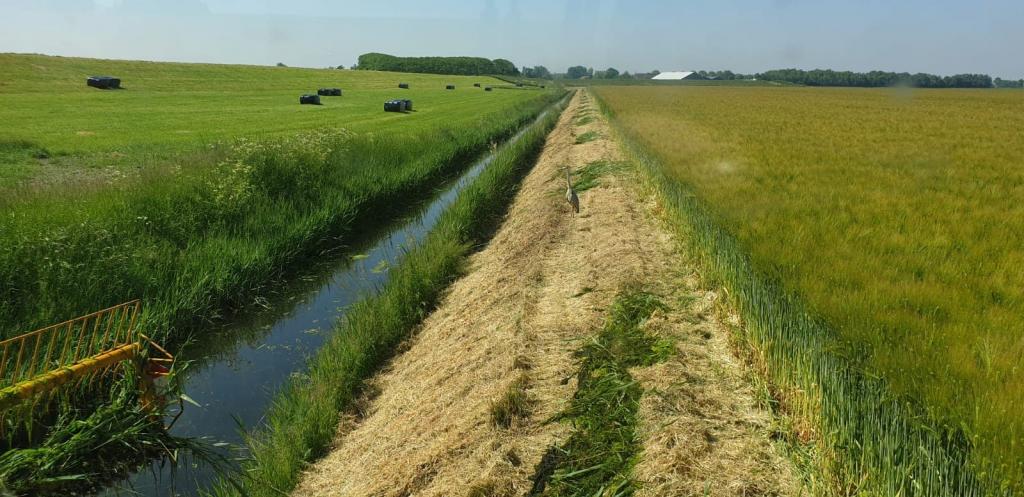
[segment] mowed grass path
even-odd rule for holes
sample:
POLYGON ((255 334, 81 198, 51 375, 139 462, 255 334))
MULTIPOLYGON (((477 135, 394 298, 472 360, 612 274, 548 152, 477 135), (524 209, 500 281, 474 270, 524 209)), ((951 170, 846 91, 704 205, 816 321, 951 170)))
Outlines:
POLYGON ((0 82, 0 187, 31 177, 40 171, 35 150, 42 149, 52 156, 61 156, 60 165, 133 167, 203 149, 211 143, 241 137, 254 138, 284 136, 319 128, 344 128, 355 133, 376 132, 392 134, 407 134, 467 122, 484 114, 523 103, 537 94, 534 89, 486 92, 471 85, 510 87, 508 83, 488 77, 421 75, 381 72, 229 65, 164 63, 0 54, 4 76, 0 82), (298 105, 302 93, 315 93, 319 87, 342 87, 343 97, 322 97, 322 106, 298 105), (123 90, 98 90, 84 85, 89 75, 111 75, 122 79, 123 90), (383 113, 383 101, 394 98, 413 99, 415 112, 409 114, 383 113), (12 142, 19 143, 18 150, 3 149, 12 142), (411 89, 398 89, 398 82, 410 83, 411 89), (457 85, 454 91, 445 90, 445 84, 457 85))
POLYGON ((601 88, 595 89, 626 131, 646 146, 679 181, 691 186, 723 226, 737 237, 763 276, 802 296, 811 309, 832 324, 850 357, 862 357, 868 370, 882 375, 896 392, 922 400, 933 416, 969 433, 979 460, 996 461, 1000 478, 1024 482, 1024 262, 1024 92, 977 90, 922 90, 688 87, 666 88, 601 88))

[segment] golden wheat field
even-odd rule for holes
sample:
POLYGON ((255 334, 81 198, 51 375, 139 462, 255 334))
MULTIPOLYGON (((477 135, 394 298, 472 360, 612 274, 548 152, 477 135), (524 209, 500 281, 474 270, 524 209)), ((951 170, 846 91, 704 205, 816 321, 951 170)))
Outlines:
POLYGON ((778 280, 832 326, 851 353, 866 354, 869 370, 885 378, 895 392, 921 401, 935 418, 968 432, 978 455, 994 462, 1010 475, 1024 471, 1024 293, 1024 91, 697 87, 603 87, 594 89, 624 131, 656 157, 675 179, 689 186, 722 226, 735 235, 764 278, 778 280))

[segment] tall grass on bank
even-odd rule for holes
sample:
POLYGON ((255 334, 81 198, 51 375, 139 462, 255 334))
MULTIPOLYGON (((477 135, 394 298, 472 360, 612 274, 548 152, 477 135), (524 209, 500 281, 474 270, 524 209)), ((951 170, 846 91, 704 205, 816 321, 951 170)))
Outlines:
MULTIPOLYGON (((83 495, 101 491, 104 485, 122 478, 148 464, 154 458, 168 456, 177 463, 181 459, 188 459, 193 463, 211 464, 215 467, 227 467, 227 462, 204 441, 173 436, 164 429, 162 419, 152 419, 152 413, 140 406, 138 380, 134 374, 127 375, 105 386, 103 395, 88 395, 94 388, 80 388, 74 394, 76 402, 57 402, 52 424, 43 435, 15 447, 4 446, 0 453, 0 496, 10 492, 16 495, 49 496, 83 495)), ((28 411, 37 405, 22 408, 28 411)))
POLYGON ((135 183, 93 192, 69 191, 62 195, 45 195, 14 204, 0 214, 0 338, 136 298, 145 301, 142 329, 164 340, 173 331, 208 320, 251 303, 259 295, 272 291, 268 285, 298 263, 328 248, 342 246, 359 228, 400 213, 413 197, 425 196, 445 178, 465 168, 475 157, 531 120, 557 96, 538 92, 536 98, 510 112, 487 114, 466 125, 409 135, 368 134, 355 136, 342 131, 319 131, 284 140, 238 141, 228 155, 213 167, 185 168, 147 176, 135 183))
POLYGON ((643 145, 642 139, 616 119, 616 110, 599 99, 631 154, 666 206, 666 214, 714 282, 723 285, 746 321, 736 337, 775 388, 774 394, 788 413, 808 424, 817 449, 814 453, 820 473, 811 475, 808 483, 817 494, 844 496, 850 495, 976 496, 1007 496, 1015 494, 1004 468, 993 468, 989 460, 972 456, 972 440, 959 428, 936 423, 919 401, 893 393, 887 381, 864 370, 863 361, 848 353, 832 327, 809 310, 804 301, 781 284, 757 271, 743 244, 727 231, 688 185, 671 176, 659 158, 643 145))
POLYGON ((546 135, 557 121, 562 105, 531 127, 515 142, 497 152, 494 160, 473 182, 462 191, 421 245, 410 250, 398 265, 389 270, 389 280, 379 293, 363 300, 351 308, 325 345, 310 362, 305 374, 289 383, 278 393, 266 417, 266 423, 248 437, 251 459, 243 463, 240 476, 222 481, 213 491, 214 495, 278 496, 293 489, 306 464, 324 455, 335 435, 340 413, 349 407, 359 393, 362 382, 376 371, 437 303, 443 291, 461 272, 466 257, 493 233, 518 188, 519 182, 532 166, 544 145, 546 135))

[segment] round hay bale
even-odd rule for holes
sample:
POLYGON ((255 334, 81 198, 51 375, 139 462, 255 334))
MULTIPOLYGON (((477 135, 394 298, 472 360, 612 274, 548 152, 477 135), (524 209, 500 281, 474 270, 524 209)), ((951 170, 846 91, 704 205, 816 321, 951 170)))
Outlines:
POLYGON ((120 88, 121 79, 108 76, 92 76, 87 78, 87 86, 88 86, 100 89, 115 89, 120 88))

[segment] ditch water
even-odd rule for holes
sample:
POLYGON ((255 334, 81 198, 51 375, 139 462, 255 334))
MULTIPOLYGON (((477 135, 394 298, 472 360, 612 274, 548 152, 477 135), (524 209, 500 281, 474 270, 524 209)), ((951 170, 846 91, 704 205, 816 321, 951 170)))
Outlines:
MULTIPOLYGON (((388 267, 397 263, 408 249, 421 243, 460 192, 494 160, 494 153, 490 153, 475 163, 459 177, 443 186, 434 197, 420 204, 414 215, 400 220, 385 228, 360 246, 346 248, 344 257, 337 256, 298 276, 280 293, 281 298, 267 303, 266 310, 237 318, 216 330, 197 333, 200 339, 178 352, 178 359, 193 361, 185 372, 184 393, 198 405, 188 404, 170 431, 176 436, 202 438, 207 442, 219 444, 224 453, 238 456, 229 447, 243 445, 241 425, 247 428, 258 426, 274 394, 292 375, 301 374, 308 358, 322 346, 339 318, 343 317, 348 307, 381 287, 388 280, 388 267)), ((208 466, 184 460, 175 465, 164 459, 153 464, 101 493, 103 497, 135 495, 153 497, 197 496, 216 480, 216 472, 208 466)), ((529 124, 506 142, 511 143, 522 137, 529 124)), ((546 110, 537 119, 537 123, 547 115, 546 110)))

